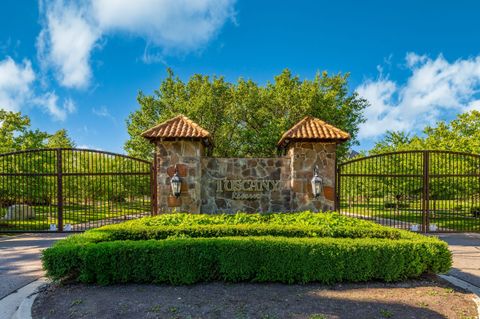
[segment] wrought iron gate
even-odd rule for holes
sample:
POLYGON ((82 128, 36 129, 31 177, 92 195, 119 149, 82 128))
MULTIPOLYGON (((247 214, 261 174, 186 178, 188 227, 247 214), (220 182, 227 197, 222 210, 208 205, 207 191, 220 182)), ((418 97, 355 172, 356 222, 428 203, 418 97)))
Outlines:
POLYGON ((421 232, 480 232, 480 155, 446 151, 408 151, 380 154, 367 157, 358 158, 338 165, 336 178, 337 210, 343 214, 351 216, 375 221, 381 224, 421 232))
POLYGON ((150 162, 118 154, 94 150, 76 149, 36 149, 4 154, 0 154, 0 232, 23 232, 80 231, 143 216, 150 215, 152 211, 152 196, 154 184, 154 168, 150 162))

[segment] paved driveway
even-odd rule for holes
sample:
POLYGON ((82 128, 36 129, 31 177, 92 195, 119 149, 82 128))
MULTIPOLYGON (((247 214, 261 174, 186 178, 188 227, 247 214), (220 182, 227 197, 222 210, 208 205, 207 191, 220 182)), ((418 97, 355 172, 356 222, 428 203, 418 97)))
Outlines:
POLYGON ((454 276, 480 288, 480 234, 466 233, 462 233, 458 234, 439 234, 438 236, 449 244, 449 247, 453 254, 453 266, 448 274, 454 276))
POLYGON ((43 276, 43 272, 40 259, 41 250, 50 246, 57 240, 65 237, 65 234, 56 234, 44 233, 42 234, 25 234, 14 236, 6 236, 0 237, 0 300, 4 297, 29 283, 43 276))

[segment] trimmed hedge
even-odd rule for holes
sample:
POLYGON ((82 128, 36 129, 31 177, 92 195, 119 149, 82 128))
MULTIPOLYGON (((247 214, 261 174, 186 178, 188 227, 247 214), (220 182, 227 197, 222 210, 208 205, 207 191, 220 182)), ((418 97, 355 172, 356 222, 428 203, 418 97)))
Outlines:
POLYGON ((134 220, 119 224, 110 225, 88 231, 82 235, 70 237, 66 242, 79 243, 96 242, 122 240, 134 240, 165 239, 175 237, 185 238, 242 236, 240 237, 255 236, 311 237, 360 238, 375 238, 408 239, 422 238, 421 236, 413 233, 384 226, 371 222, 344 216, 337 213, 320 213, 305 212, 301 213, 257 214, 212 215, 198 214, 168 214, 134 220))
POLYGON ((213 215, 169 214, 135 220, 90 230, 83 234, 71 236, 58 242, 43 252, 43 264, 48 276, 55 280, 67 278, 82 282, 93 282, 104 284, 131 282, 148 282, 178 284, 189 284, 201 281, 221 280, 233 282, 242 281, 273 281, 289 283, 356 281, 378 280, 391 281, 418 276, 426 272, 445 272, 451 267, 451 255, 445 242, 413 233, 383 226, 367 221, 351 218, 335 213, 304 213, 213 215))
POLYGON ((424 238, 420 240, 402 239, 397 240, 362 238, 295 238, 273 237, 225 237, 223 238, 191 238, 166 240, 116 241, 84 244, 66 243, 49 248, 43 252, 43 263, 49 277, 55 280, 69 278, 80 282, 106 284, 133 282, 146 283, 191 284, 203 281, 223 280, 230 282, 248 281, 265 282, 300 283, 314 282, 331 283, 345 281, 355 282, 373 280, 395 281, 418 276, 426 272, 445 272, 451 267, 451 255, 445 242, 432 238, 424 238))

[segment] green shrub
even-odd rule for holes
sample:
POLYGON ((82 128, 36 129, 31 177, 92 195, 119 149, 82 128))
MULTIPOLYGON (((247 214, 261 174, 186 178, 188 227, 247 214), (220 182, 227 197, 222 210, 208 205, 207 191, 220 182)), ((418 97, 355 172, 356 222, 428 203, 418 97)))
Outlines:
POLYGON ((105 226, 97 229, 90 230, 81 235, 72 236, 66 241, 79 243, 121 240, 133 240, 164 239, 173 237, 190 238, 206 237, 251 236, 313 237, 358 238, 376 238, 405 239, 420 238, 420 235, 405 231, 379 225, 372 222, 351 218, 335 213, 317 213, 305 212, 293 214, 244 214, 222 215, 186 214, 168 214, 134 220, 119 224, 105 226))
POLYGON ((471 213, 473 217, 477 218, 480 217, 480 208, 479 206, 475 206, 470 208, 470 213, 471 213))
POLYGON ((463 205, 457 205, 453 207, 453 211, 459 212, 463 211, 464 208, 463 205))
POLYGON ((189 284, 200 281, 221 280, 234 282, 245 281, 309 282, 313 281, 324 282, 380 280, 391 281, 418 276, 425 272, 442 272, 450 269, 451 257, 446 244, 440 240, 333 213, 305 213, 212 215, 170 214, 130 221, 120 224, 106 226, 61 240, 43 253, 43 263, 49 277, 56 280, 68 277, 81 282, 95 282, 103 284, 130 282, 152 282, 176 284, 189 284))
POLYGON ((384 208, 389 209, 402 209, 410 207, 408 203, 396 202, 385 202, 384 204, 384 208))
POLYGON ((114 203, 126 203, 126 199, 127 195, 126 193, 119 193, 117 194, 111 194, 108 196, 108 200, 114 203))
POLYGON ((288 213, 264 213, 250 214, 246 213, 228 214, 190 214, 184 213, 164 214, 152 217, 134 220, 128 223, 136 223, 148 226, 183 226, 190 225, 192 226, 199 225, 230 224, 230 225, 247 224, 306 225, 319 226, 328 224, 333 227, 338 226, 372 226, 371 222, 366 221, 345 216, 335 212, 314 213, 309 211, 304 212, 288 213))
POLYGON ((412 240, 402 239, 398 240, 363 238, 295 238, 273 237, 226 237, 222 238, 196 238, 138 241, 118 241, 77 244, 71 242, 49 248, 43 252, 43 263, 49 277, 56 280, 67 277, 81 282, 107 284, 132 282, 145 283, 190 284, 197 282, 219 280, 234 282, 244 281, 298 283, 314 282, 331 283, 345 281, 355 282, 373 280, 394 281, 418 276, 426 272, 445 272, 451 267, 451 256, 446 243, 433 238, 427 238, 412 240))

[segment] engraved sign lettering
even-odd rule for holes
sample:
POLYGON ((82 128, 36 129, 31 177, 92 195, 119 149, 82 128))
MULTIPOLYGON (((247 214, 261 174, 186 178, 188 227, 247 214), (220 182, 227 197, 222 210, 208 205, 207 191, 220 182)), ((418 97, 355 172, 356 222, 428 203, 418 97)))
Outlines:
POLYGON ((281 185, 279 180, 258 180, 247 179, 243 180, 217 180, 217 192, 232 192, 232 199, 237 200, 259 200, 263 192, 279 191, 281 185))
POLYGON ((280 180, 217 180, 217 192, 255 192, 276 191, 280 190, 280 180))

